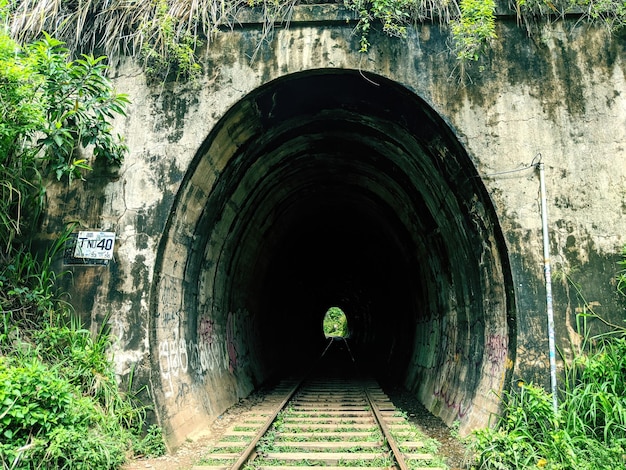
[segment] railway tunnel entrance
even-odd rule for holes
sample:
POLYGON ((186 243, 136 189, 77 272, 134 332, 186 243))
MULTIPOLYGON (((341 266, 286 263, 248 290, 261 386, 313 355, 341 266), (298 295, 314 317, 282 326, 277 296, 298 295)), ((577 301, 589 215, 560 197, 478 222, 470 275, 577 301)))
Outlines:
POLYGON ((490 413, 498 410, 497 396, 510 377, 515 351, 515 306, 506 249, 493 205, 471 160, 448 125, 418 95, 387 79, 354 71, 333 69, 304 72, 275 80, 254 91, 230 109, 199 150, 183 182, 159 248, 151 309, 150 338, 153 362, 155 396, 161 419, 174 443, 277 374, 293 373, 321 354, 327 341, 319 327, 330 305, 349 313, 350 348, 360 365, 374 375, 398 382, 415 393, 429 410, 449 424, 459 419, 462 430, 486 425, 490 413))

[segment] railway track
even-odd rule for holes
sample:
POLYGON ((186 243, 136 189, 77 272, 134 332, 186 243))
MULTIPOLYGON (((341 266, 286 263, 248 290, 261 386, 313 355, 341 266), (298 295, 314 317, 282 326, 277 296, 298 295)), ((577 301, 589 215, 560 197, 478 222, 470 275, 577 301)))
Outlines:
POLYGON ((238 422, 225 432, 220 440, 192 470, 291 470, 295 467, 325 467, 330 470, 366 468, 371 469, 385 469, 394 468, 399 470, 446 469, 442 459, 436 456, 436 449, 394 406, 375 380, 342 373, 325 375, 318 374, 303 381, 286 381, 265 397, 261 403, 242 415, 238 422))

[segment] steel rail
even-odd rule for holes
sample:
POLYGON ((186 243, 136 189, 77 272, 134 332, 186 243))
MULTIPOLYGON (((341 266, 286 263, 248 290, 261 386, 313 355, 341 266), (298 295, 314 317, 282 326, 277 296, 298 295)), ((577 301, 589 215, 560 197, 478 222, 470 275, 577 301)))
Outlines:
POLYGON ((414 460, 431 461, 434 456, 429 453, 420 453, 410 449, 423 448, 423 443, 413 440, 413 431, 399 430, 407 427, 406 418, 389 414, 396 408, 374 380, 333 376, 311 377, 308 373, 305 378, 283 384, 261 413, 253 412, 251 418, 243 418, 244 426, 254 423, 251 430, 239 430, 240 423, 233 424, 225 439, 213 448, 222 449, 238 447, 228 436, 253 436, 250 441, 242 442, 244 450, 209 453, 207 465, 193 466, 194 470, 240 470, 258 461, 259 468, 272 468, 276 470, 295 470, 296 466, 306 465, 305 470, 314 470, 319 464, 333 470, 337 470, 346 465, 352 465, 353 470, 410 470, 408 463, 414 468, 414 460), (280 413, 286 411, 281 428, 272 441, 272 445, 261 452, 259 444, 275 422, 280 413), (397 425, 399 434, 394 433, 397 425), (294 436, 300 439, 292 440, 294 436))
MULTIPOLYGON (((285 397, 277 408, 267 419, 263 425, 255 435, 249 445, 247 446, 238 459, 230 468, 230 470, 239 470, 250 458, 254 452, 258 443, 268 430, 280 412, 284 409, 286 404, 290 401, 293 396, 311 373, 310 370, 303 378, 299 379, 296 384, 285 397)), ((324 356, 335 339, 331 338, 327 346, 320 356, 320 359, 324 356)))
POLYGON ((304 379, 300 379, 296 384, 288 393, 276 409, 267 419, 259 430, 255 435, 249 445, 244 450, 237 460, 230 468, 230 470, 239 470, 250 458, 254 452, 258 443, 268 430, 280 412, 284 409, 286 404, 290 401, 293 396, 300 387, 304 381, 304 379))
POLYGON ((371 396, 367 387, 364 387, 364 389, 366 396, 375 418, 392 452, 398 466, 400 470, 410 470, 405 459, 389 429, 385 422, 380 410, 371 396))

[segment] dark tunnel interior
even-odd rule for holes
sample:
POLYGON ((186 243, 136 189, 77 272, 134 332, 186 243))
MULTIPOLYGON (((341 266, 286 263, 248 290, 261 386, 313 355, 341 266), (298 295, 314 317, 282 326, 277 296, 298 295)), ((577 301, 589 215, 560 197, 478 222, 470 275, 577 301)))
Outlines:
POLYGON ((205 403, 214 399, 215 383, 234 383, 233 401, 274 376, 300 370, 321 355, 326 343, 321 322, 329 306, 339 306, 346 314, 351 329, 348 342, 358 364, 378 377, 397 382, 415 393, 431 411, 450 423, 468 410, 494 408, 498 399, 482 399, 509 371, 490 362, 489 335, 503 335, 510 348, 514 306, 506 250, 492 203, 471 160, 449 126, 428 104, 409 90, 380 76, 365 76, 357 71, 332 69, 297 74, 268 83, 233 106, 207 138, 183 182, 162 253, 164 266, 170 253, 187 252, 184 268, 185 337, 193 344, 202 344, 201 325, 210 322, 213 332, 229 344, 221 350, 210 340, 211 367, 202 367, 195 380, 199 385, 205 403))
POLYGON ((326 201, 315 200, 313 207, 301 207, 295 215, 265 277, 267 297, 263 302, 264 324, 278 330, 288 351, 301 351, 305 361, 296 353, 287 356, 297 359, 295 364, 289 363, 289 367, 298 367, 298 363, 316 360, 327 344, 322 331, 322 318, 330 306, 339 306, 346 313, 350 327, 349 343, 355 360, 359 366, 375 372, 397 373, 406 367, 408 356, 394 355, 393 350, 408 351, 411 346, 410 332, 415 328, 407 259, 402 247, 387 233, 389 229, 383 221, 359 207, 357 202, 347 203, 340 193, 328 193, 326 201))

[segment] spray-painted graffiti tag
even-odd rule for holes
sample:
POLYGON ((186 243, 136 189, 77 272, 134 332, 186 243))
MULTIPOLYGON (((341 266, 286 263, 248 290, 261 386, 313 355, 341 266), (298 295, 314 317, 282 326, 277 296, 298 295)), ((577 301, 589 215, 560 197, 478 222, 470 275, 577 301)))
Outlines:
POLYGON ((174 323, 180 323, 180 319, 182 304, 182 280, 165 274, 162 276, 159 288, 159 303, 161 307, 160 313, 157 317, 157 324, 164 327, 166 326, 170 327, 174 323))
POLYGON ((164 341, 159 344, 159 366, 161 378, 169 385, 165 392, 167 398, 174 394, 175 379, 181 374, 185 374, 192 371, 198 374, 228 368, 228 362, 225 343, 222 341, 214 341, 211 343, 193 341, 180 338, 164 341))
POLYGON ((506 359, 508 348, 508 339, 506 335, 494 334, 487 338, 485 347, 488 361, 492 366, 492 370, 494 368, 499 369, 506 359))
POLYGON ((174 394, 173 378, 178 376, 180 372, 186 372, 188 367, 188 358, 186 345, 184 340, 175 339, 175 340, 161 342, 159 345, 159 366, 162 379, 169 385, 169 389, 166 389, 165 394, 168 397, 174 394))

